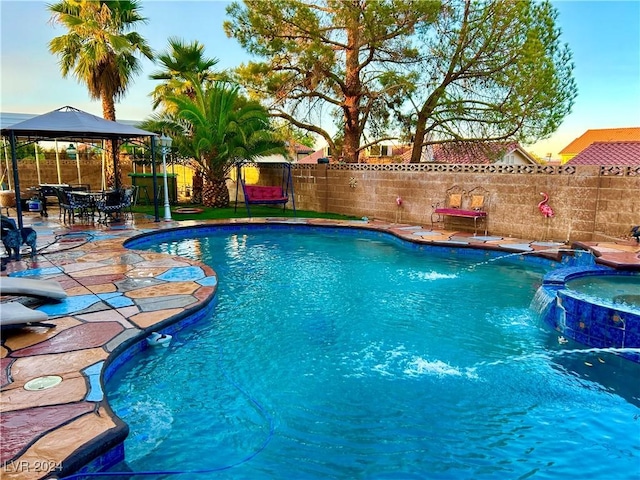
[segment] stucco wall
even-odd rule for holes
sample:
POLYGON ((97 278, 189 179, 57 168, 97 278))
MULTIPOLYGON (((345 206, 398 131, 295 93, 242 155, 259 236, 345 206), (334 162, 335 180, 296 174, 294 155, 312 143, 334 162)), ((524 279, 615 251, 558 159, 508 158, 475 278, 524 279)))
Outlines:
MULTIPOLYGON (((432 205, 444 201, 446 190, 455 184, 467 190, 480 186, 491 192, 488 220, 489 233, 495 235, 558 241, 587 241, 629 237, 630 226, 640 224, 640 167, 485 165, 392 164, 386 165, 298 165, 293 167, 296 208, 343 214, 430 226, 432 205), (555 218, 544 218, 538 210, 538 204, 542 199, 541 192, 547 192, 550 198, 549 204, 555 211, 555 218), (396 205, 396 196, 403 198, 402 208, 396 205)), ((261 167, 260 184, 279 184, 281 172, 278 167, 261 167)), ((449 219, 446 227, 473 230, 473 221, 465 219, 449 219)))

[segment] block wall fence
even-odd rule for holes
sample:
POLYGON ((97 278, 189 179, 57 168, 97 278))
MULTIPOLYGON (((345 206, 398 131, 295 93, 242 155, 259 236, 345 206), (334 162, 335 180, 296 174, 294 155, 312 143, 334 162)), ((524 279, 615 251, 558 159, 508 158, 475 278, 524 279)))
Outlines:
MULTIPOLYGON (((364 164, 330 164, 326 165, 295 165, 292 169, 296 207, 300 209, 336 213, 400 223, 415 224, 430 228, 433 205, 445 200, 446 190, 455 185, 468 191, 480 185, 490 192, 487 223, 489 235, 551 241, 600 241, 630 237, 631 225, 640 225, 640 166, 601 167, 596 166, 478 165, 405 164, 368 165, 364 164), (538 209, 538 203, 542 200, 541 191, 549 194, 549 204, 555 211, 554 218, 544 218, 538 209), (402 206, 397 206, 396 199, 399 195, 402 199, 402 206)), ((261 167, 260 184, 280 184, 281 171, 275 166, 261 167)), ((473 231, 472 220, 450 218, 446 223, 447 228, 473 231)))
MULTIPOLYGON (((18 165, 19 179, 21 192, 27 192, 28 188, 42 183, 59 184, 57 183, 74 184, 82 183, 90 185, 91 189, 97 190, 101 189, 102 169, 102 161, 98 156, 89 159, 81 158, 80 163, 80 181, 78 181, 78 169, 76 160, 64 159, 59 159, 61 183, 58 181, 57 166, 55 158, 40 158, 39 165, 41 182, 38 181, 38 169, 35 160, 29 159, 19 160, 18 165)), ((131 184, 131 180, 127 175, 133 171, 132 161, 126 159, 120 159, 120 165, 123 185, 131 184)), ((13 177, 12 170, 3 165, 2 172, 10 175, 10 182, 13 186, 13 177)), ((146 167, 147 172, 150 172, 150 167, 146 167)), ((11 165, 10 159, 6 164, 11 165)), ((137 171, 142 172, 139 166, 137 171)))
MULTIPOLYGON (((602 241, 629 237, 631 225, 640 225, 640 166, 583 166, 501 165, 450 165, 422 163, 418 164, 345 164, 293 165, 292 170, 296 207, 300 209, 343 214, 393 222, 415 224, 430 228, 432 206, 445 200, 446 189, 456 185, 468 191, 480 185, 490 192, 487 223, 489 234, 493 235, 549 241, 602 241), (549 205, 555 210, 555 218, 544 218, 536 207, 542 199, 540 192, 549 194, 549 205), (397 195, 403 199, 401 208, 396 205, 397 195)), ((82 159, 81 164, 81 183, 89 183, 94 190, 100 188, 101 164, 99 159, 82 159)), ((20 185, 23 192, 38 183, 35 161, 22 159, 19 163, 20 185)), ((282 168, 274 165, 262 165, 259 183, 265 185, 281 185, 282 168)), ((41 183, 57 183, 56 159, 40 159, 41 183)), ((62 183, 79 183, 76 160, 60 160, 62 183)), ((446 228, 474 230, 470 219, 447 219, 446 228)), ((133 169, 130 161, 121 159, 122 184, 130 183, 128 175, 133 169)), ((230 187, 232 201, 235 195, 235 184, 230 187)))

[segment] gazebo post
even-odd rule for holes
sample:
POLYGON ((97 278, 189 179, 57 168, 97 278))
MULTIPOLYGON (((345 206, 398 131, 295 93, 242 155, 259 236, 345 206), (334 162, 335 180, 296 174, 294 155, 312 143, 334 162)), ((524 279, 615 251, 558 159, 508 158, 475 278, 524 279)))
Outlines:
POLYGON ((15 132, 11 129, 10 138, 10 144, 12 160, 13 174, 14 186, 16 202, 16 214, 18 222, 18 228, 22 232, 23 224, 20 191, 18 169, 17 162, 16 145, 15 132))

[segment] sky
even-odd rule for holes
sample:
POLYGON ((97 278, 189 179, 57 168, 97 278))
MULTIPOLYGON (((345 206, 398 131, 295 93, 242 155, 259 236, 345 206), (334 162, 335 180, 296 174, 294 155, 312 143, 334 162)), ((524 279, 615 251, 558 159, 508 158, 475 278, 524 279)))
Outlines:
MULTIPOLYGON (((640 127, 640 0, 613 1, 561 0, 552 2, 558 11, 558 25, 562 32, 562 42, 569 44, 575 65, 574 75, 578 88, 578 95, 571 113, 552 136, 526 148, 540 157, 560 158, 558 152, 589 129, 629 127, 640 127)), ((56 57, 49 53, 48 44, 54 37, 64 34, 65 30, 51 25, 47 2, 28 0, 0 0, 0 112, 41 114, 69 105, 102 117, 101 103, 89 98, 86 88, 72 77, 62 78, 56 57)), ((196 40, 204 45, 206 56, 219 59, 216 69, 233 68, 248 60, 249 56, 234 39, 227 38, 222 28, 227 2, 211 0, 189 1, 142 0, 142 13, 149 21, 136 29, 156 52, 166 51, 169 37, 177 37, 189 42, 196 40)), ((115 105, 117 118, 123 120, 141 120, 152 114, 150 93, 158 83, 147 78, 159 68, 145 58, 142 62, 143 69, 123 99, 115 105)))

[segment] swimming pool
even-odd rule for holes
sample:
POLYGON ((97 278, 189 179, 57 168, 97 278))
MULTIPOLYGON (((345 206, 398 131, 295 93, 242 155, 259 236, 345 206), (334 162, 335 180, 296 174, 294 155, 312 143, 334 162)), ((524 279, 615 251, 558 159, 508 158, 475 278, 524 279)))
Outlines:
POLYGON ((480 253, 450 257, 431 249, 419 250, 382 237, 345 235, 332 231, 307 233, 273 229, 235 233, 225 231, 191 239, 167 238, 155 250, 202 260, 213 267, 219 275, 218 303, 212 317, 177 333, 170 347, 146 350, 115 372, 106 386, 111 407, 132 429, 125 445, 128 468, 134 471, 216 471, 216 478, 555 478, 573 476, 610 479, 614 470, 622 478, 635 478, 640 472, 640 407, 639 366, 604 351, 582 349, 573 343, 558 343, 558 337, 528 308, 544 274, 544 268, 498 260, 487 263, 480 253))

